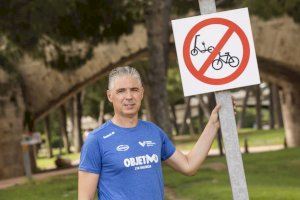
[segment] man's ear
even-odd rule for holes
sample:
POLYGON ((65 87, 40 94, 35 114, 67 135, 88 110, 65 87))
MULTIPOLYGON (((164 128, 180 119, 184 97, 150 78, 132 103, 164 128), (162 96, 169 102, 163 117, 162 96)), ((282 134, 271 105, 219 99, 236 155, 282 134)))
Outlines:
POLYGON ((111 101, 112 103, 111 96, 111 92, 113 91, 107 90, 107 97, 110 103, 111 101))
POLYGON ((141 90, 141 99, 143 99, 144 93, 144 89, 142 85, 141 90))

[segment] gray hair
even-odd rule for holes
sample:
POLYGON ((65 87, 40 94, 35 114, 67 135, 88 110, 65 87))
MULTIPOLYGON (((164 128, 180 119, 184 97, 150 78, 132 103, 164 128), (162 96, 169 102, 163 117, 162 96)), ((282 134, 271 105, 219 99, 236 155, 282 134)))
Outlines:
POLYGON ((132 77, 136 78, 141 85, 142 85, 142 83, 141 78, 139 73, 136 69, 129 66, 124 66, 126 67, 118 67, 112 70, 109 74, 108 90, 113 88, 113 84, 115 80, 119 77, 127 75, 132 77))

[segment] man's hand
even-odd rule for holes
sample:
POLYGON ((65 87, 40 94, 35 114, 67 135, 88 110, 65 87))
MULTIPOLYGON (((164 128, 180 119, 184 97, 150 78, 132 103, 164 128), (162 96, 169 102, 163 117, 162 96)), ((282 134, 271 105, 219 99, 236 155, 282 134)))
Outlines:
MULTIPOLYGON (((221 108, 221 105, 219 104, 217 104, 215 108, 213 110, 210 117, 209 122, 210 123, 214 126, 218 128, 220 128, 220 124, 218 116, 218 113, 221 108)), ((230 97, 232 97, 232 101, 234 112, 235 116, 237 112, 236 101, 235 101, 233 96, 230 97)))
POLYGON ((219 128, 220 126, 219 118, 218 117, 218 113, 221 108, 221 105, 219 104, 217 104, 215 108, 213 110, 209 119, 209 122, 207 123, 211 123, 214 127, 219 128))

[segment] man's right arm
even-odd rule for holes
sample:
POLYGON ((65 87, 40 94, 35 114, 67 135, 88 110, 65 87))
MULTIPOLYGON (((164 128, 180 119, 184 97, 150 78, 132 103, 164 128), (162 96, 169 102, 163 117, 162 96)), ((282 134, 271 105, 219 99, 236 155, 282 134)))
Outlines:
POLYGON ((83 171, 79 171, 78 174, 78 200, 93 200, 96 191, 99 178, 99 174, 91 173, 83 171))

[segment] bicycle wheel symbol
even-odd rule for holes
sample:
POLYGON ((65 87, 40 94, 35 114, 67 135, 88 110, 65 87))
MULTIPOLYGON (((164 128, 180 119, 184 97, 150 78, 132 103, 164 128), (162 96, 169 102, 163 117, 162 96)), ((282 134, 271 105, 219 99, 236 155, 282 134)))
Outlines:
POLYGON ((219 53, 219 57, 214 60, 212 64, 213 69, 218 70, 219 70, 223 67, 223 63, 228 64, 229 64, 229 66, 233 67, 237 67, 239 64, 239 59, 235 56, 231 56, 229 52, 224 53, 226 54, 221 55, 221 53, 219 53))
POLYGON ((232 58, 231 56, 228 62, 228 64, 232 67, 237 67, 239 64, 239 60, 236 56, 232 56, 232 58))

